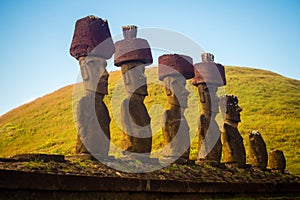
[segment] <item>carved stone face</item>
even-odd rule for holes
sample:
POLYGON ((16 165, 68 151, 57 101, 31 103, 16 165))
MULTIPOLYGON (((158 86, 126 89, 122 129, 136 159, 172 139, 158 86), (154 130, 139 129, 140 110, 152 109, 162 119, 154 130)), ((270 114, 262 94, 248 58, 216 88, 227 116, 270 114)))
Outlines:
POLYGON ((235 122, 239 122, 241 121, 240 117, 240 113, 242 110, 242 109, 238 104, 238 98, 235 96, 228 96, 228 95, 222 98, 222 102, 223 106, 221 105, 221 109, 223 107, 224 110, 224 108, 226 109, 225 112, 226 114, 225 119, 228 120, 235 122))
POLYGON ((166 91, 168 98, 168 102, 173 105, 179 106, 182 108, 187 108, 189 91, 185 88, 186 83, 186 79, 182 76, 167 76, 164 78, 164 82, 166 87, 166 91))
POLYGON ((106 68, 107 65, 106 60, 99 57, 93 57, 87 56, 89 57, 80 57, 79 61, 83 80, 85 89, 91 91, 96 91, 103 94, 107 94, 108 80, 108 74, 105 68, 106 68))
POLYGON ((205 84, 199 84, 198 86, 198 90, 202 107, 202 109, 206 111, 210 111, 216 113, 220 112, 219 111, 219 106, 218 101, 219 103, 219 99, 216 95, 217 89, 219 89, 215 86, 213 87, 209 87, 205 84))
POLYGON ((210 62, 214 62, 214 55, 210 53, 203 53, 201 54, 202 60, 202 62, 206 62, 204 63, 210 62))
POLYGON ((147 80, 145 74, 145 64, 144 64, 140 62, 130 62, 122 64, 121 68, 123 76, 124 83, 126 92, 128 95, 133 93, 138 94, 144 95, 144 96, 148 95, 147 88, 147 80))

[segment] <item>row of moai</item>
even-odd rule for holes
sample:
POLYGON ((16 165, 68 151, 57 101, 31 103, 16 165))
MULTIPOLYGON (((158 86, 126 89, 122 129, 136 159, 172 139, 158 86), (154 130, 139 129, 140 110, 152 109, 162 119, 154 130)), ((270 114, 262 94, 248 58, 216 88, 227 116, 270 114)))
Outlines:
MULTIPOLYGON (((103 100, 108 93, 108 79, 109 75, 106 69, 108 59, 114 54, 114 64, 121 68, 126 93, 126 97, 121 106, 121 118, 123 131, 126 137, 122 141, 124 145, 124 154, 129 152, 150 156, 152 144, 152 133, 150 123, 151 119, 144 104, 144 100, 147 95, 147 80, 144 74, 146 66, 152 64, 153 60, 150 47, 146 40, 137 38, 137 26, 123 26, 123 40, 113 43, 107 21, 94 16, 88 16, 77 21, 70 50, 71 55, 79 61, 84 87, 85 94, 80 100, 77 107, 77 120, 78 136, 76 148, 76 153, 81 154, 97 153, 107 157, 110 146, 110 117, 108 109, 103 100), (102 133, 99 140, 94 140, 94 137, 99 137, 98 131, 102 133), (101 144, 96 142, 101 140, 101 144)), ((159 57, 158 75, 159 80, 164 82, 169 107, 164 113, 164 124, 162 128, 165 143, 169 149, 164 153, 164 157, 177 157, 181 164, 189 161, 190 145, 189 127, 183 111, 188 107, 187 101, 189 93, 185 87, 187 79, 192 79, 192 83, 198 90, 202 111, 200 117, 198 131, 198 152, 197 159, 200 163, 219 164, 223 153, 223 162, 230 166, 242 167, 246 166, 246 152, 243 143, 243 139, 238 130, 241 109, 238 104, 237 96, 228 95, 218 98, 217 93, 218 88, 226 85, 225 71, 223 65, 215 63, 213 54, 202 53, 202 62, 194 65, 191 57, 177 54, 166 54, 159 57), (220 107, 225 116, 224 124, 221 132, 215 119, 220 107)), ((250 146, 249 155, 251 165, 263 169, 267 168, 268 157, 265 143, 258 131, 249 135, 250 146)), ((282 151, 274 151, 269 154, 269 164, 272 169, 279 170, 285 170, 285 161, 282 151)))

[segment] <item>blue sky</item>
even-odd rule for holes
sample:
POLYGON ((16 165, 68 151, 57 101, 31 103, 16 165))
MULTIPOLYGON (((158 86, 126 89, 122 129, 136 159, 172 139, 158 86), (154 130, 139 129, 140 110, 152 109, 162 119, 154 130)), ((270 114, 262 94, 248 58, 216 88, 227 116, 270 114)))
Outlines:
MULTIPOLYGON (((25 0, 2 0, 0 4, 0 24, 1 66, 0 70, 1 94, 0 115, 24 103, 65 86, 75 83, 79 72, 78 62, 68 54, 76 20, 89 15, 94 15, 108 20, 112 35, 121 34, 121 26, 130 24, 134 24, 141 28, 153 27, 175 31, 191 39, 201 46, 205 51, 214 53, 216 61, 225 65, 244 66, 269 70, 294 79, 300 79, 300 68, 299 64, 300 52, 300 1, 284 0, 245 1, 231 0, 217 1, 213 0, 177 1, 166 0, 162 1, 155 0, 147 1, 137 0, 123 1, 55 0, 25 0)), ((110 70, 114 70, 113 66, 110 70)))

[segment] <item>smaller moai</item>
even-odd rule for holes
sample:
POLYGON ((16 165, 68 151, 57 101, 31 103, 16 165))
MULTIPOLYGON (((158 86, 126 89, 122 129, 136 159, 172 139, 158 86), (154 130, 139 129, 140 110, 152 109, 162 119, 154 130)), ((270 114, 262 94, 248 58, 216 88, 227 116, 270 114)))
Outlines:
POLYGON ((266 143, 264 141, 262 136, 257 130, 253 130, 249 135, 249 164, 250 164, 254 167, 256 167, 260 169, 265 170, 268 164, 268 156, 266 147, 266 143))
POLYGON ((283 151, 279 150, 274 150, 269 153, 269 161, 268 166, 272 171, 276 172, 280 172, 284 173, 284 171, 286 167, 286 160, 283 151))
POLYGON ((189 91, 185 88, 186 84, 186 80, 194 77, 194 72, 193 61, 191 57, 183 55, 175 54, 166 54, 159 57, 158 60, 159 65, 158 70, 159 80, 164 82, 169 108, 165 111, 164 116, 163 128, 162 129, 165 144, 167 148, 166 152, 164 152, 164 156, 166 157, 177 158, 176 163, 184 163, 188 162, 190 150, 190 143, 189 128, 188 124, 184 115, 184 111, 188 105, 188 99, 189 91))
POLYGON ((151 119, 144 104, 144 98, 148 95, 147 88, 147 80, 144 74, 146 66, 152 64, 153 60, 150 47, 146 39, 136 38, 137 34, 137 27, 133 25, 122 27, 124 39, 116 42, 115 45, 116 51, 114 57, 114 65, 121 67, 126 94, 126 99, 122 102, 121 109, 121 121, 124 135, 122 143, 124 149, 123 153, 125 154, 130 152, 142 154, 146 156, 150 155, 152 147, 152 133, 150 123, 151 119))
POLYGON ((106 60, 112 57, 115 50, 108 25, 107 20, 99 18, 95 16, 88 16, 81 19, 77 20, 73 37, 70 49, 70 54, 79 61, 80 68, 84 87, 84 95, 78 103, 76 117, 77 123, 78 137, 76 147, 76 154, 97 154, 101 156, 107 156, 109 151, 110 129, 110 118, 108 110, 103 100, 104 96, 108 93, 108 78, 109 74, 106 70, 107 63, 106 60))
POLYGON ((238 128, 238 124, 241 120, 240 117, 240 113, 242 109, 238 104, 238 97, 231 95, 226 95, 220 98, 220 106, 222 113, 225 113, 224 125, 223 126, 221 136, 223 151, 223 162, 229 167, 245 167, 246 161, 246 154, 242 136, 240 134, 238 128))
POLYGON ((198 127, 198 149, 197 160, 201 162, 219 163, 221 158, 222 152, 222 146, 220 137, 221 133, 218 125, 215 119, 216 116, 219 112, 219 100, 217 96, 217 91, 219 87, 226 85, 226 80, 224 66, 220 64, 214 63, 214 55, 210 53, 202 53, 202 62, 195 64, 195 76, 192 80, 192 84, 197 87, 200 99, 201 107, 201 113, 199 122, 198 127))

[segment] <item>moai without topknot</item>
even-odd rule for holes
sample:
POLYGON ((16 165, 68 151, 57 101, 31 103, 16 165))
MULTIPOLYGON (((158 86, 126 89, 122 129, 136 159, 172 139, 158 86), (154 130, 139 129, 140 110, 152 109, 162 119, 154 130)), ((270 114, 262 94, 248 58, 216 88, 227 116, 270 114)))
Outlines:
POLYGON ((127 98, 122 102, 121 111, 121 118, 124 135, 122 143, 125 151, 123 153, 129 152, 150 154, 152 145, 152 133, 150 123, 151 119, 144 104, 144 98, 148 95, 146 78, 144 74, 145 70, 145 66, 152 64, 153 62, 150 46, 146 40, 138 38, 136 38, 137 32, 137 27, 132 25, 133 26, 123 26, 123 31, 124 39, 115 43, 116 52, 114 58, 114 64, 121 67, 121 72, 122 72, 127 98))
POLYGON ((190 79, 194 77, 194 72, 193 61, 191 57, 182 55, 174 54, 167 54, 159 57, 158 62, 159 63, 158 70, 159 80, 164 82, 165 85, 169 108, 165 111, 164 115, 164 119, 162 131, 164 137, 165 145, 168 145, 167 152, 163 152, 165 157, 174 157, 179 158, 176 162, 187 162, 189 158, 190 148, 190 141, 189 130, 190 130, 184 115, 184 110, 187 108, 188 104, 187 102, 189 93, 185 87, 186 83, 186 79, 190 79))
POLYGON ((250 164, 254 167, 261 168, 259 169, 265 170, 268 164, 268 156, 266 146, 266 144, 263 139, 261 134, 256 130, 253 130, 249 135, 249 164, 250 164))
POLYGON ((225 118, 223 127, 221 137, 223 148, 223 161, 227 166, 238 167, 245 167, 246 161, 246 154, 243 142, 243 139, 239 132, 238 128, 238 124, 241 120, 240 117, 240 113, 242 109, 238 104, 238 97, 231 95, 227 95, 220 98, 220 106, 222 113, 225 113, 225 118))
POLYGON ((198 149, 197 160, 205 162, 214 162, 219 163, 221 158, 222 150, 222 146, 220 138, 221 133, 218 125, 215 119, 216 116, 219 112, 219 100, 217 96, 217 91, 219 87, 226 85, 225 71, 223 65, 214 63, 214 55, 210 53, 204 53, 200 56, 202 57, 202 62, 195 64, 195 76, 192 80, 192 84, 197 87, 200 99, 201 107, 201 113, 198 128, 198 149))
POLYGON ((276 172, 280 172, 284 173, 284 171, 286 167, 286 160, 283 151, 279 150, 274 150, 269 153, 269 161, 268 166, 272 171, 276 172))
POLYGON ((112 57, 115 50, 108 25, 108 21, 94 16, 88 16, 81 19, 77 20, 73 37, 70 49, 70 54, 79 61, 80 68, 84 85, 84 95, 80 100, 77 106, 77 122, 78 136, 76 148, 76 153, 80 154, 83 153, 94 153, 103 156, 107 156, 109 150, 110 130, 110 118, 108 110, 103 101, 104 96, 108 93, 108 73, 106 69, 107 64, 106 60, 112 57))

